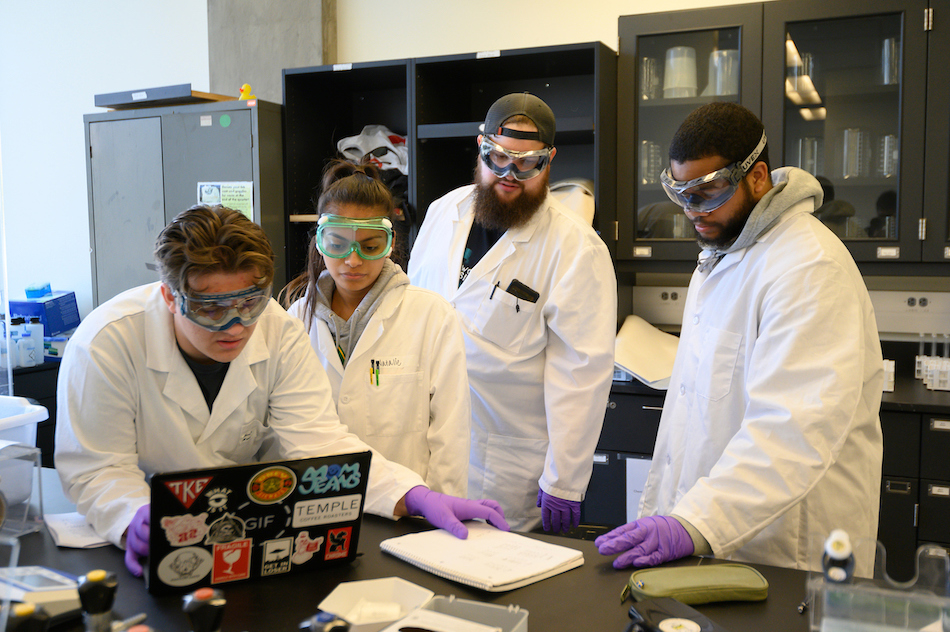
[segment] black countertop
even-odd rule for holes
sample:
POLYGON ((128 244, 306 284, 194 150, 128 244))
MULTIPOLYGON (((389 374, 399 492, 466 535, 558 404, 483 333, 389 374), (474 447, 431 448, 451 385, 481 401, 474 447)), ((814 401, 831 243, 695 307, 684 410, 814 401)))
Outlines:
MULTIPOLYGON (((895 360, 895 386, 893 392, 884 392, 882 398, 882 409, 890 411, 950 415, 950 391, 941 391, 929 390, 922 381, 914 377, 914 364, 918 346, 912 343, 896 342, 883 342, 882 346, 885 358, 895 360)), ((649 396, 661 398, 665 397, 665 391, 653 389, 635 380, 631 382, 614 381, 610 392, 649 396)))
MULTIPOLYGON (((395 522, 374 516, 365 516, 359 544, 360 557, 352 564, 309 573, 273 577, 266 580, 221 585, 227 601, 222 631, 274 632, 296 630, 299 623, 313 615, 318 605, 340 582, 397 576, 442 595, 506 606, 513 603, 529 612, 528 622, 531 630, 554 631, 594 630, 622 632, 627 625, 630 602, 621 603, 619 595, 629 576, 630 570, 618 571, 610 566, 611 559, 598 554, 591 541, 548 535, 531 534, 537 538, 572 547, 585 553, 584 566, 509 592, 489 593, 445 580, 381 552, 379 544, 383 539, 427 528, 421 521, 405 519, 395 522)), ((190 629, 181 609, 181 596, 153 597, 147 593, 141 580, 131 577, 123 566, 122 552, 113 546, 90 550, 58 549, 45 531, 22 536, 21 565, 38 564, 80 575, 97 568, 117 572, 120 582, 114 610, 121 618, 144 612, 150 627, 165 632, 190 629)), ((770 582, 769 597, 762 602, 726 602, 695 607, 731 632, 805 632, 808 628, 808 615, 799 615, 797 607, 804 597, 806 572, 759 565, 754 565, 770 582)), ((78 620, 74 625, 62 624, 61 630, 81 630, 78 620)), ((687 558, 677 563, 696 564, 700 558, 687 558)), ((703 564, 718 563, 714 560, 702 560, 703 564)))

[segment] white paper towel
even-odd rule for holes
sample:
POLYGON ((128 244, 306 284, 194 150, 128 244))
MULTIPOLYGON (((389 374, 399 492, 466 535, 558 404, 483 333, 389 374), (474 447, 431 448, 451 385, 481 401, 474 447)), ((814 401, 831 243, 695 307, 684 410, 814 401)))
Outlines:
POLYGON ((661 331, 637 315, 628 315, 615 339, 615 365, 650 387, 663 390, 668 386, 676 353, 679 338, 671 334, 661 331))

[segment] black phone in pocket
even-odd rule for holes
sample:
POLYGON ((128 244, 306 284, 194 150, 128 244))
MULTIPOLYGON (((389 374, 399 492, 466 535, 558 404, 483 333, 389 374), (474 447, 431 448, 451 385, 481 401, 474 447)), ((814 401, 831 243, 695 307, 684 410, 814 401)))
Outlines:
POLYGON ((672 598, 663 597, 636 602, 630 609, 629 614, 632 620, 627 630, 631 632, 729 632, 725 628, 715 623, 693 608, 672 598))
POLYGON ((506 291, 513 296, 519 299, 527 301, 532 303, 536 303, 540 297, 539 293, 518 280, 514 279, 510 283, 506 291))

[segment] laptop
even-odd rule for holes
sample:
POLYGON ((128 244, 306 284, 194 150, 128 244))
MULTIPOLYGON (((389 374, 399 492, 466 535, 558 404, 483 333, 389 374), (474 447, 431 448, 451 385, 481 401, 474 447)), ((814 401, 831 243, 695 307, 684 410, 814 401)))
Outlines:
POLYGON ((150 548, 147 578, 148 592, 155 594, 189 591, 202 587, 318 569, 351 562, 355 558, 367 486, 371 453, 367 451, 358 453, 220 467, 156 474, 151 479, 150 548))

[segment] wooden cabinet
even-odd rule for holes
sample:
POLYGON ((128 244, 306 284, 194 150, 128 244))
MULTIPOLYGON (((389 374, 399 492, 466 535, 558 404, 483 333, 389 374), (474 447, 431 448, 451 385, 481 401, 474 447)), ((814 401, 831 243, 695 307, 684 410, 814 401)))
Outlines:
POLYGON ((292 276, 303 269, 313 219, 312 200, 325 162, 337 155, 337 141, 359 133, 365 125, 382 124, 406 138, 409 149, 408 199, 417 218, 404 237, 411 241, 430 203, 450 190, 471 183, 477 155, 475 139, 490 105, 498 98, 511 92, 530 91, 545 100, 555 112, 557 154, 551 166, 551 181, 581 177, 594 183, 596 215, 593 224, 612 249, 615 213, 616 99, 616 53, 600 42, 498 51, 358 64, 345 64, 284 70, 286 209, 291 219, 288 242, 288 270, 292 276))

